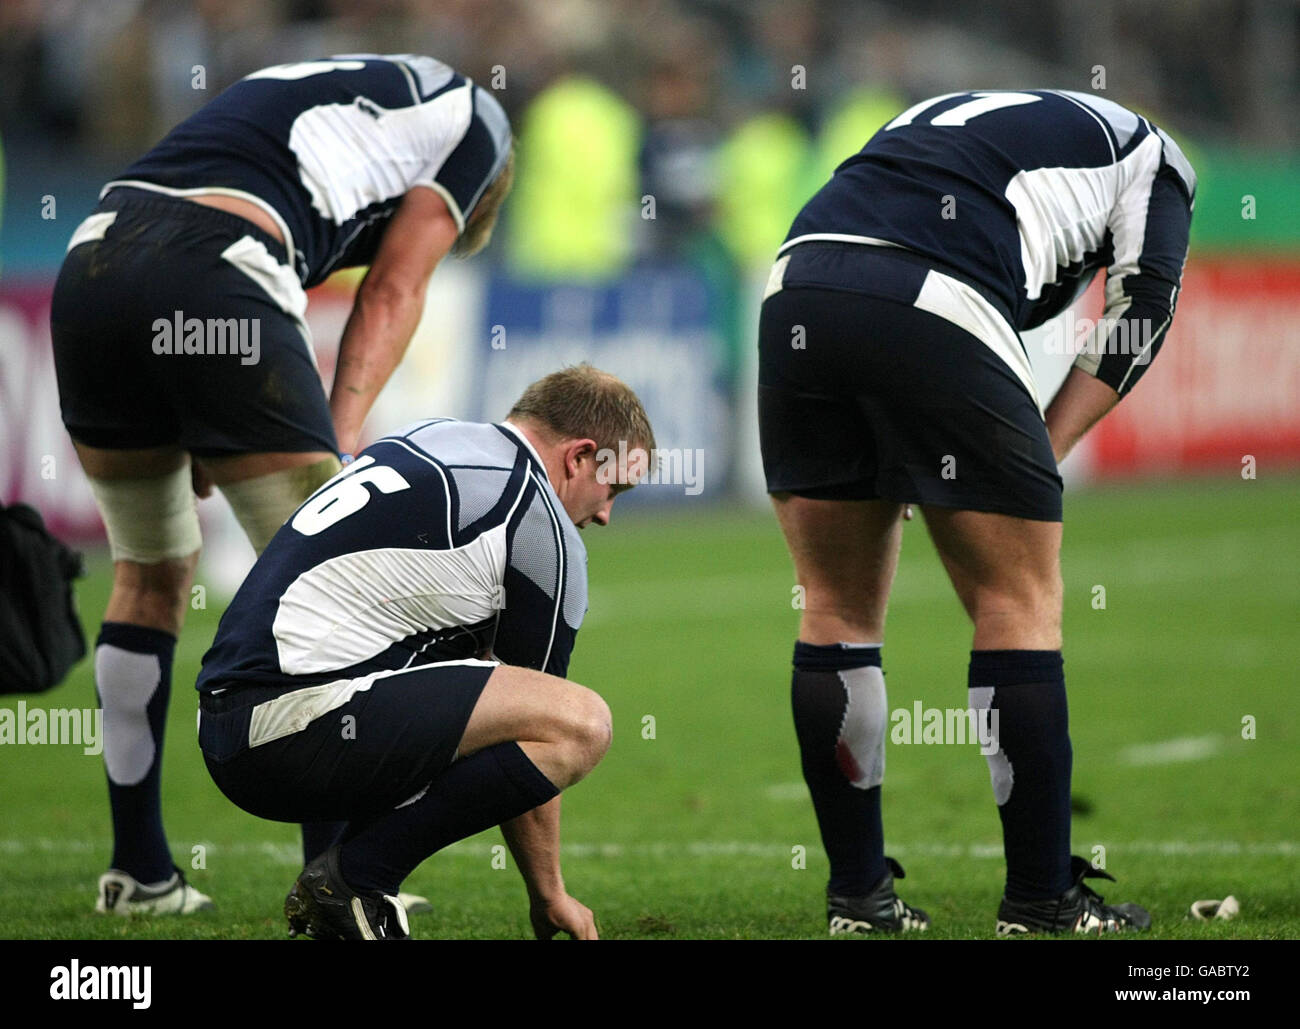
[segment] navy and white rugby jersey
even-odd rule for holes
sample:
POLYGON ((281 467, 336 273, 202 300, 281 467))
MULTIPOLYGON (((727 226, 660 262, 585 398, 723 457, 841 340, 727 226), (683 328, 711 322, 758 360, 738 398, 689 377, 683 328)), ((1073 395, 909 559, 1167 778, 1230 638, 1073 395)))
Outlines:
POLYGON ((881 128, 857 154, 847 159, 797 216, 781 252, 807 240, 835 240, 901 247, 931 258, 980 290, 1017 332, 1038 326, 1070 305, 1101 267, 1108 267, 1103 325, 1113 336, 1081 353, 1077 365, 1123 393, 1130 389, 1156 352, 1172 317, 1188 247, 1188 233, 1196 182, 1192 168, 1174 140, 1146 119, 1110 101, 1087 94, 1053 90, 958 92, 918 103, 881 128), (1125 341, 1143 339, 1149 350, 1117 344, 1121 332, 1125 341))
POLYGON ((461 230, 483 192, 503 168, 511 146, 508 118, 492 95, 434 58, 414 55, 349 55, 263 69, 240 80, 172 130, 159 144, 103 189, 129 185, 180 195, 214 191, 244 198, 266 210, 281 228, 303 285, 314 286, 336 269, 371 263, 386 225, 403 196, 414 186, 427 186, 440 193, 461 230))
POLYGON ((514 427, 441 419, 378 440, 307 500, 272 539, 223 615, 215 641, 205 656, 197 685, 202 692, 243 684, 297 688, 437 662, 487 657, 564 677, 587 602, 586 552, 577 529, 562 506, 534 449, 514 427))

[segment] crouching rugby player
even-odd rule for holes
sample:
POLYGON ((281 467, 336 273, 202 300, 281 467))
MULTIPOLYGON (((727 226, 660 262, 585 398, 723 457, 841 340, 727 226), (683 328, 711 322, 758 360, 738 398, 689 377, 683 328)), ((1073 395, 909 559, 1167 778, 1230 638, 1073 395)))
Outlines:
POLYGON ((540 939, 562 931, 582 940, 598 937, 592 911, 566 893, 559 862, 560 791, 584 777, 602 759, 611 739, 610 710, 596 693, 564 678, 587 598, 586 555, 577 529, 608 524, 614 498, 645 472, 634 456, 654 451, 653 433, 637 396, 615 377, 585 365, 552 374, 529 387, 500 425, 436 419, 379 440, 308 499, 276 534, 230 605, 200 673, 200 744, 214 781, 235 804, 260 817, 291 822, 346 821, 340 840, 305 867, 284 904, 291 934, 333 939, 406 939, 406 913, 397 897, 401 883, 422 860, 455 841, 500 824, 529 890, 532 928, 540 939), (632 456, 618 469, 607 459, 621 443, 632 456))

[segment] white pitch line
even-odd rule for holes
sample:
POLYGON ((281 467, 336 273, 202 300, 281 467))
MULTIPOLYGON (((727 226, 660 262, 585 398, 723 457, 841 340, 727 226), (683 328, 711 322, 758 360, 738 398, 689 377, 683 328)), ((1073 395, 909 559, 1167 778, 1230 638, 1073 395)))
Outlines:
POLYGON ((1203 760, 1219 752, 1222 741, 1216 734, 1207 736, 1174 738, 1169 740, 1128 746, 1119 751, 1119 760, 1126 765, 1147 766, 1203 760))
MULTIPOLYGON (((683 858, 726 858, 789 859, 794 845, 818 850, 816 839, 779 843, 755 841, 645 841, 636 843, 574 842, 562 844, 563 855, 573 858, 623 859, 628 858, 678 859, 683 858)), ((1300 841, 1244 842, 1229 840, 1136 840, 1105 842, 1108 854, 1142 854, 1183 857, 1207 856, 1300 857, 1300 841)), ((206 861, 228 857, 240 859, 259 858, 278 865, 301 866, 301 850, 299 844, 268 841, 242 841, 228 844, 175 841, 174 848, 178 856, 191 851, 192 846, 203 846, 206 861)), ((43 839, 0 839, 0 854, 17 857, 46 854, 98 854, 105 857, 111 850, 110 840, 43 839)), ((955 843, 891 843, 889 852, 904 857, 965 858, 984 860, 1002 860, 1002 844, 993 842, 955 843)), ((438 852, 456 857, 487 861, 493 859, 492 843, 463 841, 438 852)))

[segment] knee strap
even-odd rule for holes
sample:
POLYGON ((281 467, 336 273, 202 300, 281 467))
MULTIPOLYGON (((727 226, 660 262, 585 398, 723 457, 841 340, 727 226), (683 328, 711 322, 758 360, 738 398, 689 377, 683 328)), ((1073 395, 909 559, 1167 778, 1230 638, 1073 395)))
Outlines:
POLYGON ((342 466, 338 458, 330 457, 317 462, 219 486, 256 553, 260 555, 275 534, 287 519, 313 492, 337 473, 342 466))
POLYGON ((201 537, 189 466, 185 464, 165 476, 143 479, 107 479, 89 478, 90 487, 106 527, 112 558, 146 564, 153 564, 190 555, 201 549, 201 537))

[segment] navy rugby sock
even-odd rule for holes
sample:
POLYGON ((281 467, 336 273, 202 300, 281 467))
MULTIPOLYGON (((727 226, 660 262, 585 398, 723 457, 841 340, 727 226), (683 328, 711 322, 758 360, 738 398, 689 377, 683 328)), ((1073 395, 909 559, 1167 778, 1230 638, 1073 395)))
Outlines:
POLYGON ((1051 899, 1070 888, 1070 788, 1072 757, 1061 651, 1017 650, 972 651, 969 672, 970 705, 984 724, 990 725, 998 743, 997 751, 986 757, 1002 824, 1007 867, 1006 898, 1013 900, 1051 899))
POLYGON ((103 754, 107 776, 114 840, 111 867, 127 872, 143 885, 155 884, 169 879, 175 873, 161 818, 160 775, 175 637, 160 630, 124 623, 104 622, 95 644, 95 676, 98 701, 104 713, 103 754))
POLYGON ((347 822, 314 822, 301 824, 304 866, 333 846, 342 836, 347 826, 347 822))
POLYGON ((794 647, 792 697, 794 720, 801 753, 803 775, 811 795, 831 872, 827 892, 845 896, 865 896, 886 873, 881 810, 881 785, 884 769, 884 738, 888 717, 880 647, 841 644, 818 646, 799 641, 794 647))
POLYGON ((505 742, 486 748, 453 763, 431 783, 425 792, 417 799, 368 824, 342 843, 340 869, 347 884, 357 891, 376 891, 395 896, 406 877, 426 858, 451 843, 510 820, 549 801, 560 792, 529 759, 516 742, 505 742))

